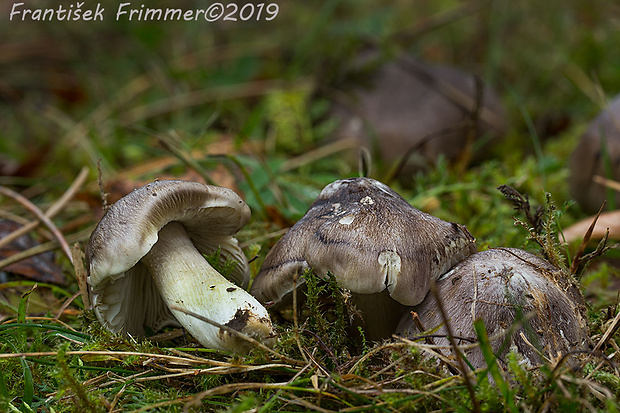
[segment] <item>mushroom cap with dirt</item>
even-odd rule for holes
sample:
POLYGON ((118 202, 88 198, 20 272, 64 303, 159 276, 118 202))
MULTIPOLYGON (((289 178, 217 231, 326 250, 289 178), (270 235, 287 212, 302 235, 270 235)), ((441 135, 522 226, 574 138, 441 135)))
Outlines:
POLYGON ((263 306, 242 288, 223 277, 207 261, 203 255, 212 255, 219 251, 220 263, 232 260, 237 264, 230 274, 232 280, 244 287, 250 281, 247 261, 234 236, 250 219, 250 209, 240 197, 230 189, 193 182, 172 180, 153 182, 135 190, 111 206, 99 223, 91 236, 86 249, 88 280, 91 290, 94 310, 100 322, 111 331, 139 337, 145 336, 145 326, 155 331, 164 327, 181 325, 205 347, 242 352, 248 350, 248 343, 239 337, 180 311, 169 309, 175 306, 195 313, 260 340, 269 340, 273 332, 269 315, 263 306))
POLYGON ((329 273, 334 275, 339 285, 352 293, 352 303, 362 312, 366 337, 373 340, 389 337, 407 308, 422 301, 429 290, 430 284, 459 261, 476 250, 474 239, 465 228, 457 224, 444 221, 414 208, 397 193, 382 183, 369 178, 350 178, 336 181, 325 187, 306 213, 274 246, 268 254, 250 290, 262 303, 289 304, 297 277, 297 286, 304 284, 303 272, 311 267, 321 279, 329 273))
MULTIPOLYGON (((549 360, 557 361, 560 357, 572 350, 582 349, 587 341, 587 324, 582 312, 584 308, 580 291, 571 278, 545 260, 523 250, 511 248, 497 248, 476 253, 463 260, 437 281, 437 293, 441 298, 446 316, 457 345, 467 345, 477 341, 473 320, 482 319, 485 325, 493 352, 498 356, 502 366, 506 367, 504 356, 511 350, 516 350, 523 358, 523 362, 530 366, 540 365, 542 355, 549 360)), ((447 331, 435 294, 430 293, 422 303, 412 309, 419 316, 420 326, 433 333, 435 345, 449 346, 447 331)), ((411 314, 405 314, 396 331, 396 335, 411 338, 422 335, 411 314)), ((479 347, 475 346, 462 352, 475 369, 486 368, 487 364, 479 347)))

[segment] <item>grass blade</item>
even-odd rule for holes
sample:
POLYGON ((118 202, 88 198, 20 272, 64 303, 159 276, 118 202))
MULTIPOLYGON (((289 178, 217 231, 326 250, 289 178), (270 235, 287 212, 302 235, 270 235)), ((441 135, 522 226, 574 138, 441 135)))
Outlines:
POLYGON ((34 394, 34 384, 32 374, 30 367, 27 362, 24 358, 19 358, 22 366, 24 377, 24 392, 22 400, 24 404, 29 407, 32 405, 34 394))
POLYGON ((4 398, 8 401, 10 399, 7 387, 6 386, 6 382, 1 369, 0 372, 0 398, 4 398))
POLYGON ((499 367, 494 353, 489 341, 487 332, 484 323, 481 319, 474 320, 474 329, 475 329, 483 356, 488 367, 488 370, 500 391, 504 399, 505 405, 508 410, 515 413, 519 411, 514 403, 510 387, 499 370, 499 367))

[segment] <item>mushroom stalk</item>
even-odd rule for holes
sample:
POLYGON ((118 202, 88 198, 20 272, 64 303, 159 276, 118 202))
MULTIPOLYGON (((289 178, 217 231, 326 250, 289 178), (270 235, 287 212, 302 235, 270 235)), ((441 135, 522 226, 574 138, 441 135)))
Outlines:
MULTIPOLYGON (((160 230, 158 240, 147 254, 141 260, 149 269, 163 300, 168 307, 175 306, 197 313, 220 324, 225 325, 261 341, 267 340, 273 332, 272 327, 267 311, 257 300, 244 290, 227 280, 210 265, 192 243, 183 226, 178 222, 170 222, 160 230)), ((175 317, 185 329, 203 345, 209 348, 242 352, 246 351, 248 346, 247 342, 223 330, 182 312, 171 310, 175 317)))

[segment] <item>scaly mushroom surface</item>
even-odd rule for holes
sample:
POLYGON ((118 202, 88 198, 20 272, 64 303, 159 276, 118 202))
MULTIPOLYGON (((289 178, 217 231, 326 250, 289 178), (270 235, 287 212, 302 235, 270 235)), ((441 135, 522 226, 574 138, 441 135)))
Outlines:
POLYGON ((263 341, 270 343, 273 332, 271 321, 266 309, 241 287, 227 280, 208 263, 203 255, 211 254, 219 249, 222 262, 232 258, 237 264, 230 277, 242 286, 247 285, 249 274, 247 261, 234 236, 239 229, 249 221, 250 210, 240 197, 229 189, 185 181, 156 181, 135 190, 110 207, 91 236, 86 249, 88 277, 95 313, 102 324, 112 331, 139 337, 145 336, 145 327, 157 330, 170 325, 181 325, 205 347, 242 352, 249 350, 247 342, 228 332, 169 307, 175 306, 197 313, 211 320, 263 341))
MULTIPOLYGON (((437 293, 441 298, 450 327, 458 345, 467 345, 477 341, 473 323, 477 319, 483 319, 494 352, 505 367, 504 356, 511 350, 515 350, 523 356, 523 361, 530 367, 541 363, 541 356, 554 360, 572 350, 582 349, 587 339, 587 326, 581 311, 583 300, 577 287, 550 263, 523 250, 511 248, 497 248, 473 254, 459 263, 437 281, 437 293)), ((450 346, 445 325, 434 294, 430 293, 423 302, 411 309, 418 314, 422 327, 433 332, 435 345, 450 346)), ((397 335, 413 338, 422 334, 410 314, 405 314, 396 331, 397 335)), ((476 370, 488 366, 479 347, 463 350, 464 355, 476 370)))
MULTIPOLYGON (((262 303, 286 303, 292 294, 295 276, 300 276, 310 267, 318 277, 325 277, 328 271, 335 276, 339 285, 353 293, 353 302, 363 314, 366 337, 374 340, 389 337, 406 308, 422 301, 429 290, 431 282, 447 271, 457 262, 476 250, 473 238, 465 228, 455 223, 450 223, 415 209, 397 193, 382 183, 369 178, 350 178, 337 181, 325 187, 302 219, 295 224, 274 246, 268 254, 250 290, 262 303)), ((302 285, 304 281, 302 276, 296 285, 302 285)))

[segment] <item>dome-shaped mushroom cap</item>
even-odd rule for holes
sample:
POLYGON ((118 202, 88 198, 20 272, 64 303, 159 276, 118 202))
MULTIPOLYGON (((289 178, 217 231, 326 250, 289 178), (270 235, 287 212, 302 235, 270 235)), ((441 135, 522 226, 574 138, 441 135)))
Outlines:
POLYGON ((247 285, 249 278, 249 269, 245 258, 233 235, 250 220, 250 209, 238 195, 230 189, 202 184, 197 182, 169 180, 152 182, 135 190, 111 206, 92 234, 86 248, 86 255, 90 285, 95 287, 109 277, 115 278, 134 266, 151 248, 158 239, 158 231, 169 222, 176 221, 182 223, 190 238, 201 253, 210 254, 220 248, 224 260, 229 256, 240 264, 230 276, 236 283, 247 285))
MULTIPOLYGON (((484 321, 489 337, 505 331, 517 321, 524 323, 511 334, 509 345, 502 347, 506 337, 502 336, 491 342, 494 353, 500 356, 515 348, 531 366, 541 362, 540 357, 532 346, 538 346, 547 357, 554 357, 582 347, 587 339, 587 326, 579 308, 583 303, 559 270, 546 261, 522 250, 510 248, 499 248, 476 253, 463 260, 437 281, 437 291, 441 299, 454 336, 474 341, 476 337, 472 321, 479 318, 484 321), (529 344, 521 337, 526 337, 529 344)), ((442 325, 434 334, 448 335, 434 295, 430 293, 422 303, 411 310, 417 312, 422 325, 429 330, 442 325)), ((411 314, 405 314, 397 329, 395 334, 411 338, 421 334, 413 322, 411 314)), ((465 355, 475 368, 487 367, 479 347, 465 351, 465 355)), ((434 339, 437 345, 449 345, 448 339, 434 339)), ((457 342, 457 344, 469 344, 469 342, 457 342)))
POLYGON ((113 331, 121 331, 140 336, 144 334, 144 325, 156 330, 168 325, 179 325, 162 300, 146 268, 140 261, 151 249, 158 239, 158 232, 167 224, 174 221, 181 223, 194 246, 202 254, 209 255, 220 249, 222 262, 231 257, 237 264, 231 275, 232 280, 244 286, 249 282, 249 269, 247 261, 234 236, 237 231, 246 224, 250 217, 250 210, 243 200, 230 189, 202 184, 195 182, 170 180, 153 182, 135 190, 110 207, 92 234, 86 248, 88 282, 91 287, 94 308, 99 320, 113 331))
POLYGON ((473 238, 463 226, 447 222, 415 209, 393 190, 378 181, 368 178, 350 178, 337 181, 325 187, 303 218, 294 225, 276 244, 268 254, 251 288, 251 292, 262 302, 279 301, 293 289, 295 274, 300 275, 305 268, 313 268, 317 275, 323 277, 328 271, 335 275, 340 286, 355 293, 364 294, 379 293, 387 288, 391 297, 403 305, 414 305, 420 302, 429 290, 431 283, 458 261, 476 250, 473 238))

